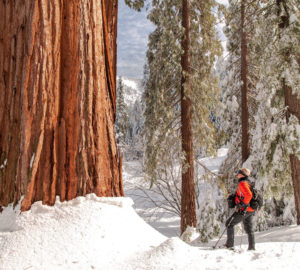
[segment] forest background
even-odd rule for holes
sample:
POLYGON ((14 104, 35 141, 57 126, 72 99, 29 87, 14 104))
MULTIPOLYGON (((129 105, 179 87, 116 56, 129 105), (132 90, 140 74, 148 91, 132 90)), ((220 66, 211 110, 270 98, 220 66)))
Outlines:
MULTIPOLYGON (((299 222, 295 205, 298 205, 297 193, 299 188, 299 179, 297 157, 299 153, 299 122, 297 118, 299 85, 299 10, 297 1, 230 1, 223 7, 219 6, 217 10, 225 12, 209 26, 208 19, 199 27, 210 32, 210 37, 214 36, 219 45, 211 43, 205 47, 203 33, 198 32, 200 43, 194 42, 192 51, 195 61, 192 66, 195 83, 192 95, 194 114, 195 169, 197 228, 205 240, 218 235, 227 215, 226 197, 233 192, 236 184, 236 171, 242 166, 250 168, 252 172, 251 179, 264 194, 265 204, 257 218, 257 230, 264 230, 270 227, 299 222), (228 154, 217 173, 209 171, 201 162, 204 157, 216 154, 216 150, 225 146, 228 150, 228 154), (215 57, 214 52, 222 42, 227 44, 222 54, 218 51, 215 57), (204 186, 206 191, 208 186, 211 191, 206 194, 199 192, 204 186), (226 38, 219 34, 220 22, 226 38), (196 61, 202 51, 203 57, 196 61)), ((180 51, 177 51, 176 26, 180 24, 177 13, 166 12, 171 3, 165 1, 167 10, 163 11, 164 4, 160 2, 150 8, 148 18, 156 26, 149 36, 146 66, 144 68, 144 76, 138 87, 142 93, 133 106, 124 104, 122 100, 130 87, 122 85, 122 77, 118 83, 120 115, 127 115, 125 123, 119 125, 117 116, 117 135, 128 159, 140 159, 144 167, 144 171, 150 182, 151 189, 156 189, 164 199, 156 204, 180 215, 180 195, 177 190, 181 182, 180 171, 181 157, 179 105, 174 107, 168 105, 176 103, 176 87, 180 87, 179 75, 180 69, 180 51)))

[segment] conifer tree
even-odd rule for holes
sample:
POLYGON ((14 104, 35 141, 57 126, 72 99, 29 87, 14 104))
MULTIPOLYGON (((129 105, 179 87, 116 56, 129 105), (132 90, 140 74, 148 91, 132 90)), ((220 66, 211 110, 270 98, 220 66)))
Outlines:
POLYGON ((118 81, 117 92, 117 102, 116 106, 117 108, 116 115, 116 119, 115 126, 117 139, 121 144, 125 144, 127 141, 129 125, 128 114, 128 109, 125 103, 124 98, 124 86, 123 82, 122 77, 119 77, 118 81))
MULTIPOLYGON (((280 42, 283 48, 281 55, 285 58, 285 62, 289 64, 294 62, 296 74, 298 73, 298 78, 300 73, 300 44, 299 40, 300 32, 300 12, 299 5, 294 7, 291 0, 289 4, 282 0, 277 0, 276 2, 278 11, 276 12, 280 18, 278 26, 279 26, 280 42), (298 35, 298 43, 287 44, 284 35, 293 35, 293 32, 298 35), (290 24, 295 22, 296 26, 290 25, 290 24), (295 16, 297 18, 291 18, 291 16, 295 16), (285 32, 280 33, 282 29, 285 32), (288 33, 291 31, 292 29, 292 33, 288 33)), ((282 86, 284 94, 285 105, 287 106, 287 110, 286 115, 288 124, 291 118, 294 118, 295 125, 297 125, 295 131, 296 135, 295 137, 298 141, 298 149, 293 149, 289 154, 292 181, 294 190, 295 206, 297 214, 297 224, 300 225, 300 154, 299 143, 300 137, 297 131, 297 126, 299 127, 300 121, 300 92, 299 83, 295 90, 289 82, 289 72, 282 75, 282 86)))
MULTIPOLYGON (((182 1, 153 1, 153 7, 148 18, 155 24, 156 28, 149 38, 149 45, 147 56, 149 71, 149 78, 146 84, 145 98, 146 106, 145 115, 146 159, 146 172, 153 184, 163 178, 166 180, 174 178, 174 174, 178 174, 178 167, 174 172, 170 169, 175 164, 183 166, 180 173, 185 174, 192 166, 186 162, 186 157, 181 144, 182 132, 181 114, 183 109, 181 105, 181 97, 190 104, 189 111, 193 113, 191 125, 194 136, 194 144, 197 148, 196 154, 198 155, 212 150, 213 138, 213 126, 209 117, 216 103, 214 92, 217 88, 217 82, 212 72, 216 57, 222 51, 215 27, 216 19, 212 11, 213 7, 217 6, 216 1, 190 1, 190 62, 187 66, 187 70, 183 69, 181 58, 186 51, 182 46, 182 37, 186 33, 182 24, 182 1), (184 83, 184 97, 181 92, 182 87, 181 74, 185 76, 189 74, 189 81, 184 83)), ((194 221, 187 225, 194 226, 194 221)), ((186 225, 182 225, 182 233, 186 225)))
MULTIPOLYGON (((299 122, 299 84, 300 80, 299 71, 299 31, 299 1, 283 1, 277 0, 265 6, 258 21, 256 36, 261 36, 260 42, 257 42, 257 47, 263 48, 264 53, 260 59, 260 77, 258 88, 260 91, 259 100, 259 104, 257 112, 257 126, 254 132, 257 134, 257 143, 253 148, 253 155, 248 163, 258 168, 259 181, 269 196, 279 199, 282 195, 286 200, 285 204, 290 204, 292 200, 288 200, 294 194, 297 213, 297 223, 299 223, 299 168, 298 164, 299 150, 299 134, 298 130, 299 122)), ((294 207, 286 207, 285 211, 289 211, 294 207)), ((292 222, 291 217, 284 221, 285 222, 292 222)), ((284 216, 291 216, 293 215, 284 212, 284 216)))
POLYGON ((227 135, 227 139, 230 143, 229 153, 227 158, 223 163, 220 170, 224 176, 227 183, 228 188, 232 189, 234 185, 233 179, 235 178, 237 169, 248 159, 252 140, 251 129, 255 127, 254 114, 256 107, 256 101, 257 65, 253 43, 252 35, 254 27, 255 14, 258 8, 258 1, 238 0, 240 1, 229 1, 229 5, 226 14, 226 27, 223 29, 227 37, 227 48, 228 52, 222 66, 219 70, 221 79, 220 86, 222 92, 221 97, 222 106, 220 106, 219 114, 220 118, 221 128, 227 135))
MULTIPOLYGON (((265 191, 266 202, 264 215, 260 224, 274 223, 280 224, 293 222, 293 210, 291 196, 293 192, 290 164, 290 154, 298 155, 299 139, 297 130, 298 120, 289 112, 291 106, 287 107, 287 101, 285 97, 288 89, 284 85, 288 86, 296 94, 299 90, 299 63, 297 63, 297 54, 299 50, 299 9, 296 1, 285 1, 278 5, 278 1, 260 1, 255 12, 252 13, 252 28, 250 32, 252 38, 249 46, 251 59, 250 67, 255 69, 255 76, 250 75, 250 81, 255 87, 256 91, 251 93, 251 97, 255 99, 255 110, 252 110, 250 125, 251 153, 244 165, 250 168, 255 179, 257 187, 265 191), (285 209, 279 209, 278 199, 284 204, 285 209), (275 214, 283 210, 281 218, 275 214), (287 19, 291 22, 285 27, 283 27, 287 19), (289 114, 287 122, 286 112, 289 114), (289 16, 285 15, 288 11, 289 16)), ((293 95, 293 101, 298 100, 293 95)), ((236 115, 233 111, 231 115, 236 115)))

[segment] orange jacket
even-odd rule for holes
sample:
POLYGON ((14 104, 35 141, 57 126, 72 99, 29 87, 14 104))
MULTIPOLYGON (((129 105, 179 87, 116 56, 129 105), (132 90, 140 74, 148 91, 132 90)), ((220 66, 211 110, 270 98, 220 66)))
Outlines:
MULTIPOLYGON (((237 205, 241 203, 242 202, 246 205, 248 205, 250 202, 253 196, 253 195, 250 188, 250 184, 249 182, 244 180, 240 180, 239 185, 236 192, 235 202, 237 205)), ((246 211, 248 212, 252 212, 255 210, 249 206, 246 211)), ((244 208, 240 209, 243 210, 244 210, 244 208)))

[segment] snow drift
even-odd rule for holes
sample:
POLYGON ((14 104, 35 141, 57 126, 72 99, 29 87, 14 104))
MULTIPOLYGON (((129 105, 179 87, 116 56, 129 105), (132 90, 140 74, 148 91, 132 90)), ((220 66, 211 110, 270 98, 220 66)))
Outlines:
POLYGON ((275 240, 275 235, 280 235, 282 242, 264 243, 257 244, 257 251, 247 252, 247 246, 238 247, 236 252, 221 249, 215 250, 202 246, 190 246, 176 237, 168 238, 159 233, 143 221, 132 208, 133 201, 128 198, 100 198, 91 194, 84 197, 79 197, 71 201, 61 203, 58 199, 54 207, 45 206, 40 202, 34 203, 30 211, 20 213, 18 207, 14 210, 10 207, 6 208, 0 215, 0 270, 71 270, 75 269, 136 270, 163 270, 230 269, 243 263, 243 269, 300 269, 300 263, 298 256, 300 249, 300 242, 294 242, 295 236, 300 234, 299 226, 285 227, 264 235, 263 242, 268 242, 268 239, 275 240))
POLYGON ((131 206, 133 202, 128 198, 100 198, 91 194, 85 197, 79 197, 71 201, 61 203, 58 199, 54 207, 45 206, 38 202, 33 205, 30 211, 24 212, 17 216, 14 223, 15 216, 14 212, 8 209, 0 216, 2 232, 0 234, 0 270, 38 269, 122 269, 122 262, 128 257, 138 252, 148 250, 150 246, 159 244, 166 239, 142 220, 134 211, 131 206), (7 232, 10 224, 12 232, 7 232))

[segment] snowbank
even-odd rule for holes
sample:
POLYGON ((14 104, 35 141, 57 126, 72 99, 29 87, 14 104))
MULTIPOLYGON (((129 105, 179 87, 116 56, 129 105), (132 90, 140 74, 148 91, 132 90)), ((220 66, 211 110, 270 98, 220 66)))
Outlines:
POLYGON ((300 245, 299 238, 293 238, 300 235, 300 226, 293 226, 280 228, 258 236, 262 243, 257 244, 257 251, 247 252, 247 246, 243 245, 234 252, 222 249, 216 250, 202 246, 190 246, 176 237, 167 238, 145 223, 132 208, 132 200, 128 198, 99 198, 92 194, 85 197, 79 197, 71 201, 62 203, 57 201, 54 207, 43 206, 40 201, 33 205, 30 211, 19 214, 19 209, 12 210, 9 206, 0 216, 0 270, 71 270, 75 269, 132 270, 170 270, 231 269, 242 266, 243 269, 300 269, 300 261, 298 257, 300 245), (278 235, 283 242, 266 243, 270 240, 275 242, 278 235))
POLYGON ((159 245, 166 238, 152 228, 139 217, 132 208, 132 200, 128 198, 99 198, 92 194, 85 197, 79 197, 71 201, 61 203, 58 199, 54 207, 45 206, 38 202, 34 204, 30 210, 19 215, 10 209, 4 210, 4 215, 0 215, 0 224, 2 224, 0 234, 0 270, 47 269, 125 269, 122 265, 126 258, 138 252, 147 251, 152 246, 159 245))

